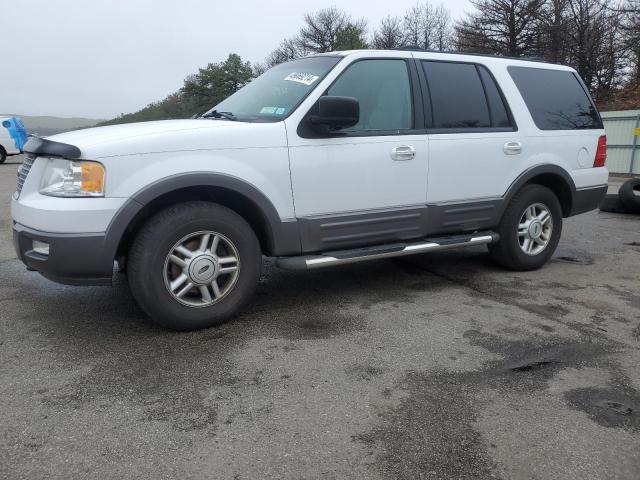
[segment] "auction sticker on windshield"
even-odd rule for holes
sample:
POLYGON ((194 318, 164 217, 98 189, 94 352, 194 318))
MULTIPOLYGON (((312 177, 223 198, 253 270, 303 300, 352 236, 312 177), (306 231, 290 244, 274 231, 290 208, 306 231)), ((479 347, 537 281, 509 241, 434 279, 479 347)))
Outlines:
POLYGON ((287 81, 291 81, 303 84, 309 86, 313 84, 314 82, 318 80, 319 76, 311 74, 295 72, 290 73, 284 80, 287 81))

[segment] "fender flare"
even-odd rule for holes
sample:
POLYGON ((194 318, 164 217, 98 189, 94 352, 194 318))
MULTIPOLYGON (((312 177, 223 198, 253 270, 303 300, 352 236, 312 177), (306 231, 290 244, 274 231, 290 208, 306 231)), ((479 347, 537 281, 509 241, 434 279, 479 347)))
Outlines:
MULTIPOLYGON (((517 192, 526 184, 530 182, 534 178, 541 175, 553 175, 562 179, 566 184, 570 192, 570 200, 572 204, 575 197, 576 188, 575 183, 568 171, 558 165, 550 164, 542 164, 530 168, 525 171, 516 178, 509 187, 503 197, 497 218, 499 221, 508 205, 517 192)), ((572 210, 570 205, 568 211, 572 210)))
POLYGON ((216 187, 232 191, 244 197, 253 203, 262 216, 267 227, 270 245, 274 256, 299 254, 301 249, 297 221, 282 221, 273 203, 259 190, 251 184, 231 175, 207 172, 190 172, 160 179, 135 193, 117 212, 107 228, 105 239, 105 250, 114 260, 118 249, 127 229, 138 213, 146 206, 159 197, 177 190, 192 187, 216 187))

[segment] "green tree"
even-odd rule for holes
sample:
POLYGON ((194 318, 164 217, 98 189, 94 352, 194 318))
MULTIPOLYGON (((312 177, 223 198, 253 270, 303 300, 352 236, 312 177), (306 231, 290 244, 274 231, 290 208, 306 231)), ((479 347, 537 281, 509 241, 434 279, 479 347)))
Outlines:
POLYGON ((135 113, 123 114, 116 118, 100 125, 106 125, 168 119, 188 118, 205 111, 209 109, 226 98, 251 81, 254 76, 254 72, 249 62, 243 62, 240 56, 236 54, 230 54, 225 62, 211 63, 186 79, 182 88, 161 101, 152 103, 135 113))
POLYGON ((188 110, 194 114, 202 113, 231 95, 251 81, 254 75, 250 62, 243 62, 238 54, 230 54, 226 61, 218 63, 210 63, 207 67, 200 69, 198 73, 190 76, 185 80, 181 93, 188 101, 188 110))
POLYGON ((350 23, 337 31, 336 34, 334 48, 337 50, 346 50, 367 49, 368 47, 365 38, 365 32, 363 27, 355 24, 350 23))

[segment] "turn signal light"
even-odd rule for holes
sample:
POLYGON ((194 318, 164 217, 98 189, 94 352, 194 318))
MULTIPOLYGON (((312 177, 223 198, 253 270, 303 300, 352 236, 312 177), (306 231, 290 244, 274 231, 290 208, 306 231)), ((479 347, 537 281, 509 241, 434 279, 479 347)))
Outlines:
POLYGON ((593 167, 596 168, 600 167, 604 167, 606 162, 607 156, 607 138, 605 134, 599 138, 594 164, 593 167))
POLYGON ((104 192, 104 187, 105 171, 102 164, 95 162, 81 162, 82 185, 81 190, 88 193, 96 194, 100 194, 104 192))

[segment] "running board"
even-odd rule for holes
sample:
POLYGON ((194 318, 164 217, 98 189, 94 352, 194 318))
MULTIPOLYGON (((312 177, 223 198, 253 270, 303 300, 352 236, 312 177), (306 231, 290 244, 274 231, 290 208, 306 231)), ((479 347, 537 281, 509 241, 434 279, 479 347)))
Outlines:
POLYGON ((440 251, 470 246, 494 243, 499 240, 499 234, 492 232, 477 232, 472 234, 426 239, 417 243, 399 243, 348 250, 328 252, 316 255, 291 257, 278 257, 277 262, 278 267, 289 270, 308 270, 378 259, 390 258, 435 251, 440 251))

